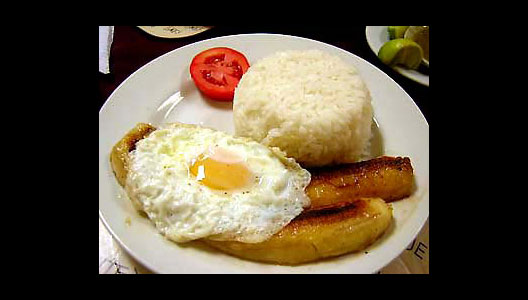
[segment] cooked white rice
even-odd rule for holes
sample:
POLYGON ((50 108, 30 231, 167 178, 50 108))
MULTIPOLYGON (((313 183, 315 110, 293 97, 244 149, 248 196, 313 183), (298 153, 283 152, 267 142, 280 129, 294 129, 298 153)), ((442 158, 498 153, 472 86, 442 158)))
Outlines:
POLYGON ((318 50, 298 51, 292 50, 273 54, 253 64, 242 78, 235 92, 233 108, 236 135, 252 138, 268 146, 278 147, 305 167, 345 163, 361 160, 368 151, 373 113, 369 91, 354 67, 346 63, 338 57, 318 50))

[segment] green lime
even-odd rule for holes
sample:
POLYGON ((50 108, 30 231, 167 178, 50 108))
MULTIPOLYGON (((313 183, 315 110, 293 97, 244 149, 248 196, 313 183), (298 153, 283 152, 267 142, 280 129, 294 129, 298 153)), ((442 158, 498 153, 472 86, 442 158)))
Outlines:
POLYGON ((411 69, 417 69, 422 61, 423 55, 423 51, 419 44, 409 39, 401 39, 397 39, 391 40, 382 45, 378 53, 378 56, 382 62, 388 65, 392 66, 397 65, 401 65, 411 69))
POLYGON ((389 39, 393 40, 391 39, 403 38, 406 31, 410 26, 388 26, 389 39))
POLYGON ((429 26, 410 26, 404 35, 404 38, 409 39, 414 41, 421 46, 421 47, 423 51, 423 57, 427 64, 428 64, 429 60, 429 26))

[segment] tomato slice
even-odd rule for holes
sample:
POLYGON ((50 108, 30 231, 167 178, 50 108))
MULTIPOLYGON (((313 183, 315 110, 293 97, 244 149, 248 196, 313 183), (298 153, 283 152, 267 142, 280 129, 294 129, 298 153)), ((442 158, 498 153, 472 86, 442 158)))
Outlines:
POLYGON ((190 66, 190 73, 193 80, 197 87, 207 96, 213 100, 222 101, 232 101, 234 97, 234 91, 243 74, 249 69, 249 62, 243 54, 233 49, 225 47, 216 47, 204 51, 196 55, 193 59, 190 66))

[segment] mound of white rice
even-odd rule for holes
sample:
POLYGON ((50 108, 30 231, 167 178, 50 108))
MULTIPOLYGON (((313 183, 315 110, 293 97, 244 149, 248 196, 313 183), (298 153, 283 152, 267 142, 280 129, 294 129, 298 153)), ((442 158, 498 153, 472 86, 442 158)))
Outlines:
POLYGON ((352 162, 360 160, 367 154, 370 142, 373 112, 369 91, 354 67, 346 63, 338 57, 318 50, 296 51, 292 50, 273 54, 253 64, 243 76, 235 92, 233 107, 234 113, 235 135, 252 138, 268 146, 278 147, 305 167, 327 165, 352 162))

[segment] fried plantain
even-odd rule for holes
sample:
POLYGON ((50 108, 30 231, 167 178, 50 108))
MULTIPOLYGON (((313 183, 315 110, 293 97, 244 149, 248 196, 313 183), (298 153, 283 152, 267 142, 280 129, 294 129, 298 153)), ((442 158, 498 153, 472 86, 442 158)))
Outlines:
POLYGON ((324 258, 333 257, 364 249, 377 240, 388 228, 392 219, 392 208, 380 198, 363 198, 350 202, 342 202, 327 206, 322 206, 303 213, 293 220, 279 232, 266 241, 259 243, 243 243, 235 241, 216 241, 208 239, 201 240, 206 244, 231 255, 249 260, 286 265, 295 265, 319 260, 324 258))
POLYGON ((413 177, 413 169, 409 157, 392 157, 385 156, 361 162, 325 167, 308 169, 312 176, 310 183, 305 190, 311 201, 311 208, 327 205, 339 202, 362 197, 379 197, 383 199, 387 202, 398 200, 409 196, 412 192, 414 182, 413 177))
POLYGON ((129 152, 135 149, 135 144, 140 140, 146 137, 150 133, 156 129, 155 127, 149 124, 145 123, 138 123, 135 127, 128 132, 126 134, 123 138, 116 143, 112 149, 110 156, 110 160, 111 166, 120 186, 125 186, 126 179, 128 171, 129 157, 129 152))

